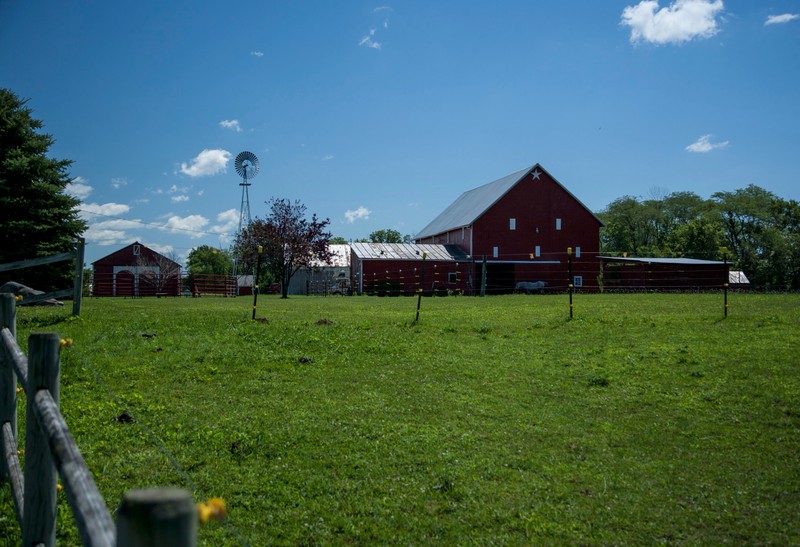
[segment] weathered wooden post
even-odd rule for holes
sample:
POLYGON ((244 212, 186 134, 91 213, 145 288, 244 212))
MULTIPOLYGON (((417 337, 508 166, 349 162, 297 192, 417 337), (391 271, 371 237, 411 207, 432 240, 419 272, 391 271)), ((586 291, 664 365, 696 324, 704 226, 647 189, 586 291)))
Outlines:
MULTIPOLYGON (((0 427, 4 427, 8 423, 15 440, 17 436, 17 410, 16 387, 16 376, 12 363, 7 360, 4 352, 0 350, 0 427)), ((0 293, 0 329, 7 328, 16 340, 16 299, 12 293, 0 293)), ((4 458, 0 464, 0 480, 9 478, 4 458)))
POLYGON ((28 380, 26 388, 27 399, 25 445, 26 457, 24 473, 24 503, 22 529, 23 545, 36 545, 41 543, 47 546, 55 546, 55 532, 57 472, 50 450, 46 430, 40 425, 35 413, 35 394, 42 389, 48 390, 57 405, 59 400, 59 367, 60 337, 54 333, 34 333, 29 336, 28 349, 28 380))
POLYGON ((194 547, 197 541, 198 512, 191 495, 188 491, 181 489, 142 489, 125 492, 117 514, 117 547, 194 547))

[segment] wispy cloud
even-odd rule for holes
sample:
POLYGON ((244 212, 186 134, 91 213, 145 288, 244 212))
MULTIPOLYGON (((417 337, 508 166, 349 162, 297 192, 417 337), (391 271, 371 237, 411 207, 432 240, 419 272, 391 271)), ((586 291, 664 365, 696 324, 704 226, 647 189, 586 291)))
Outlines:
POLYGON ((707 153, 715 149, 728 147, 729 141, 725 141, 716 143, 711 142, 712 135, 708 134, 702 136, 696 141, 685 148, 687 151, 695 153, 707 153))
POLYGON ((227 163, 231 157, 231 152, 221 149, 205 149, 188 164, 185 162, 181 163, 180 172, 191 177, 208 176, 217 174, 226 170, 227 163))
POLYGON ((238 133, 242 132, 242 129, 239 120, 223 120, 219 122, 219 125, 224 128, 230 129, 238 133))
POLYGON ((127 186, 128 182, 125 178, 116 177, 111 179, 111 184, 112 188, 117 189, 127 186))
POLYGON ((369 33, 361 38, 358 45, 360 46, 381 50, 381 43, 374 40, 376 29, 372 28, 369 33))
POLYGON ((105 204, 89 203, 85 203, 79 206, 79 210, 83 219, 90 219, 99 216, 117 216, 125 214, 130 211, 130 206, 123 204, 110 202, 105 204))
POLYGON ((233 240, 232 235, 237 231, 240 213, 240 211, 232 208, 218 214, 215 225, 211 226, 208 231, 212 233, 219 234, 219 242, 224 245, 228 244, 233 240))
POLYGON ((330 154, 329 154, 322 157, 322 161, 328 161, 334 159, 334 155, 330 154))
POLYGON ((204 235, 203 230, 209 223, 208 219, 201 215, 196 214, 183 217, 175 215, 169 217, 166 223, 163 227, 164 231, 176 233, 183 233, 192 238, 197 238, 204 235))
POLYGON ((184 202, 189 201, 190 197, 184 194, 180 195, 172 196, 170 200, 174 203, 184 202))
POLYGON ((764 23, 764 26, 787 23, 794 20, 800 19, 800 14, 784 13, 786 14, 768 16, 764 23))
POLYGON ((354 210, 348 210, 344 213, 347 223, 353 224, 357 220, 364 219, 368 219, 371 212, 370 210, 363 206, 361 206, 354 210))
POLYGON ((254 50, 250 52, 251 57, 252 56, 259 57, 259 58, 264 56, 264 54, 262 51, 254 50))
POLYGON ((74 197, 80 200, 82 200, 89 196, 93 191, 93 187, 85 183, 87 181, 81 177, 77 177, 65 186, 65 193, 74 197))
POLYGON ((637 4, 624 8, 621 18, 621 24, 631 28, 630 42, 634 44, 644 41, 655 44, 680 44, 698 38, 709 38, 719 32, 717 17, 721 15, 724 6, 722 0, 676 0, 668 6, 659 9, 659 0, 643 0, 637 4))

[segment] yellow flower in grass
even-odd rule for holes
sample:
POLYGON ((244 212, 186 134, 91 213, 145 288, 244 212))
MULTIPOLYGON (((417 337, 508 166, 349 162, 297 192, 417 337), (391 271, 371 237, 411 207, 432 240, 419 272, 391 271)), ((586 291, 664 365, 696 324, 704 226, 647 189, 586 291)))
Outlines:
POLYGON ((70 338, 66 338, 68 339, 61 339, 60 342, 60 346, 63 347, 68 347, 73 345, 73 340, 70 338))
POLYGON ((197 504, 199 520, 202 525, 213 519, 219 521, 224 520, 227 515, 227 511, 224 500, 218 497, 211 498, 205 503, 202 502, 197 504))

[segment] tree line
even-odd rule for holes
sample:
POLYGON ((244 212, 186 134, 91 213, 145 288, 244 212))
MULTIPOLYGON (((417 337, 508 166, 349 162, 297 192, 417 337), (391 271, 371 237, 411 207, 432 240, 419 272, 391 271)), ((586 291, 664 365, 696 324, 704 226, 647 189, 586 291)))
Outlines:
POLYGON ((753 288, 768 290, 800 290, 800 204, 794 200, 785 200, 755 184, 730 192, 716 192, 707 200, 692 192, 676 192, 664 196, 647 199, 625 196, 613 201, 598 216, 606 225, 601 231, 601 254, 645 257, 682 257, 712 260, 727 260, 733 263, 731 268, 745 271, 753 288))

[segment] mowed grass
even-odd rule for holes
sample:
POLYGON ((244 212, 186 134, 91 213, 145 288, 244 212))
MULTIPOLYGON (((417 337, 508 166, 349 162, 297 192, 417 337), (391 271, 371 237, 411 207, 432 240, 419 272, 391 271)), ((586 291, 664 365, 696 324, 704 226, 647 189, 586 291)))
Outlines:
MULTIPOLYGON (((69 310, 19 308, 19 339, 24 343, 30 330, 52 330, 75 343, 62 351, 61 409, 112 512, 127 489, 155 486, 193 487, 197 501, 220 495, 228 504, 229 520, 200 528, 200 544, 511 544, 798 544, 800 495, 800 296, 733 294, 729 316, 724 320, 721 294, 639 294, 635 295, 576 295, 574 320, 570 320, 566 295, 424 298, 419 322, 414 323, 416 298, 343 297, 260 297, 258 315, 269 322, 252 322, 252 298, 86 299, 81 318, 69 319, 69 310), (157 437, 186 473, 179 472, 151 434, 157 437), (127 409, 143 426, 116 420, 127 409)), ((0 536, 19 543, 7 484, 0 491, 0 536)), ((79 542, 63 492, 59 496, 58 536, 62 545, 79 542)))

